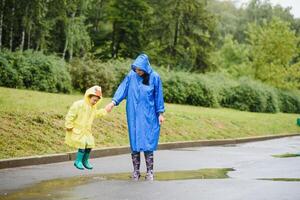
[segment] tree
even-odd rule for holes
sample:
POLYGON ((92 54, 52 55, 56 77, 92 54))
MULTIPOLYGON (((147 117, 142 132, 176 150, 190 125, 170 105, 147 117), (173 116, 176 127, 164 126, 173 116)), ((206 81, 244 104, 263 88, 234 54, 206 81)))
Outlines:
POLYGON ((91 43, 89 35, 87 31, 87 25, 85 25, 85 19, 86 19, 84 15, 86 11, 88 8, 90 1, 80 0, 68 0, 65 5, 66 9, 66 13, 67 19, 66 17, 65 32, 65 44, 62 57, 64 58, 66 57, 66 53, 68 50, 70 61, 72 58, 74 53, 83 54, 91 48, 91 43))
POLYGON ((205 71, 210 67, 209 58, 209 53, 213 48, 213 33, 215 29, 215 18, 206 8, 206 1, 186 0, 167 0, 165 1, 152 1, 151 0, 154 12, 154 19, 151 32, 152 34, 152 40, 148 48, 156 63, 164 65, 168 65, 172 68, 180 67, 189 70, 205 71))
POLYGON ((236 77, 247 76, 251 76, 253 75, 253 71, 250 64, 249 57, 249 46, 245 44, 241 44, 237 42, 239 41, 234 40, 232 35, 227 35, 224 40, 224 43, 222 47, 217 51, 213 52, 211 56, 212 62, 216 69, 215 70, 224 72, 229 74, 232 76, 236 77))
POLYGON ((248 41, 251 47, 250 57, 252 61, 252 66, 255 72, 255 78, 259 79, 270 84, 280 88, 288 88, 289 86, 287 78, 289 74, 290 63, 297 54, 297 45, 299 42, 299 38, 296 37, 295 32, 290 29, 290 24, 281 20, 275 17, 271 22, 263 24, 261 27, 256 24, 252 24, 250 25, 247 33, 248 37, 248 41))
POLYGON ((145 1, 137 0, 126 1, 122 0, 112 0, 110 7, 109 14, 108 18, 112 25, 111 44, 111 58, 126 57, 133 58, 139 53, 143 51, 147 44, 147 36, 145 31, 149 24, 151 8, 145 1))

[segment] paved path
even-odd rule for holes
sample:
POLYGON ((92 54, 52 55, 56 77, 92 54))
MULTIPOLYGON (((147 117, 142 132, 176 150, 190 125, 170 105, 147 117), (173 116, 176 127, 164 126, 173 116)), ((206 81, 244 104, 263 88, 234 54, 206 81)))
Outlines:
MULTIPOLYGON (((233 168, 236 170, 228 173, 230 179, 195 180, 157 181, 151 182, 141 181, 140 182, 103 180, 95 178, 93 181, 68 188, 57 188, 53 191, 41 191, 39 195, 33 197, 37 199, 70 199, 74 200, 85 199, 102 199, 112 200, 116 199, 141 200, 177 199, 232 200, 300 200, 300 182, 277 181, 257 180, 261 178, 300 178, 300 157, 282 158, 275 158, 271 155, 290 153, 295 153, 300 152, 300 136, 234 145, 207 147, 191 148, 157 151, 155 155, 155 171, 191 170, 205 168, 233 168)), ((129 154, 109 157, 93 159, 92 162, 95 168, 93 171, 80 171, 75 169, 72 162, 66 162, 53 164, 24 167, 0 170, 0 199, 10 199, 9 194, 16 192, 21 191, 25 188, 38 188, 40 181, 55 179, 59 178, 67 182, 71 177, 101 174, 106 173, 131 172, 131 162, 129 154)), ((18 199, 34 199, 29 190, 25 190, 18 199)), ((144 161, 142 159, 142 170, 145 170, 144 161)))

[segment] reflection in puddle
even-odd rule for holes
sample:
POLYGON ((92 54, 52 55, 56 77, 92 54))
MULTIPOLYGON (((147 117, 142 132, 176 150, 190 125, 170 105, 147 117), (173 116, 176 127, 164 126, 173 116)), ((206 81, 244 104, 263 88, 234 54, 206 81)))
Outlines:
MULTIPOLYGON (((74 199, 71 194, 71 189, 77 186, 84 185, 94 182, 97 182, 111 180, 119 180, 130 181, 130 177, 131 173, 118 173, 114 174, 101 174, 86 176, 75 177, 62 179, 58 179, 43 181, 28 188, 6 195, 0 195, 0 199, 7 200, 49 200, 70 199, 74 199)), ((173 171, 159 172, 155 173, 155 180, 160 181, 180 180, 197 179, 222 179, 230 177, 226 174, 230 171, 235 171, 231 168, 214 168, 212 169, 204 169, 184 171, 173 171)), ((142 176, 141 180, 144 180, 142 176)))
MULTIPOLYGON (((201 169, 197 170, 181 171, 176 171, 156 172, 155 175, 155 180, 159 181, 178 180, 199 179, 218 179, 229 178, 226 172, 233 171, 235 170, 231 168, 217 168, 215 169, 201 169)), ((127 180, 129 179, 131 174, 129 173, 121 173, 117 174, 109 174, 104 176, 109 180, 127 180)))

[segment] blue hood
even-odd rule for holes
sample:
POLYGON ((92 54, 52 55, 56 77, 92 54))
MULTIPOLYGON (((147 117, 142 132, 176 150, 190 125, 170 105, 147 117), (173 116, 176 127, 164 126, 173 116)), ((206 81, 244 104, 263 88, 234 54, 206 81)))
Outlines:
POLYGON ((138 56, 132 64, 131 66, 133 71, 134 70, 135 72, 135 68, 139 68, 145 72, 149 74, 153 71, 150 65, 150 63, 147 55, 146 54, 142 54, 138 56))

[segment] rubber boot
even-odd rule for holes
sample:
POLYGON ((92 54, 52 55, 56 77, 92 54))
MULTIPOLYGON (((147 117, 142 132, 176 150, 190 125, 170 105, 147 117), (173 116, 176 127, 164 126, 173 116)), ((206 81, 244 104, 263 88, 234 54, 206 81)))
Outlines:
POLYGON ((131 154, 133 166, 134 170, 132 174, 132 180, 137 181, 139 180, 140 176, 140 152, 134 152, 131 154))
POLYGON ((77 169, 84 170, 84 167, 82 162, 84 154, 84 149, 79 149, 77 153, 76 159, 74 163, 74 165, 77 169))
POLYGON ((145 179, 148 181, 152 181, 154 180, 153 165, 154 160, 154 156, 153 152, 144 152, 145 159, 147 171, 145 179))
POLYGON ((85 149, 85 151, 82 162, 84 167, 87 169, 91 170, 92 168, 93 170, 93 167, 90 163, 89 161, 91 149, 89 148, 87 149, 85 149))

